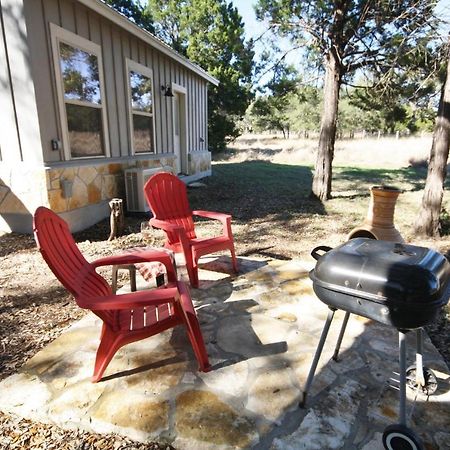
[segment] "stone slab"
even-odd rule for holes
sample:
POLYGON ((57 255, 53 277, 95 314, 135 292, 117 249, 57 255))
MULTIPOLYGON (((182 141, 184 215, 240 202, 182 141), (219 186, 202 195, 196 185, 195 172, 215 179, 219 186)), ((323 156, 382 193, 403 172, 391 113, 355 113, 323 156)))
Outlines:
MULTIPOLYGON (((207 257, 200 261, 200 288, 191 290, 212 366, 209 373, 200 373, 184 329, 179 327, 120 349, 110 364, 102 381, 96 384, 90 383, 101 324, 94 315, 86 316, 28 361, 20 371, 0 383, 1 410, 35 420, 54 423, 62 427, 76 427, 89 431, 118 433, 142 441, 168 442, 180 449, 190 450, 261 449, 355 449, 374 450, 382 447, 381 438, 385 426, 398 421, 398 389, 397 331, 352 315, 341 348, 339 362, 331 360, 344 313, 337 312, 321 356, 305 409, 298 407, 328 309, 314 296, 307 273, 311 266, 300 261, 275 261, 240 258, 241 274, 232 275, 229 257, 207 257)), ((408 421, 429 448, 447 448, 449 440, 450 402, 449 370, 429 339, 425 336, 425 362, 435 371, 439 381, 437 394, 429 398, 408 391, 408 421)), ((408 364, 414 356, 414 334, 408 337, 408 364)), ((179 274, 186 276, 183 267, 179 274)))

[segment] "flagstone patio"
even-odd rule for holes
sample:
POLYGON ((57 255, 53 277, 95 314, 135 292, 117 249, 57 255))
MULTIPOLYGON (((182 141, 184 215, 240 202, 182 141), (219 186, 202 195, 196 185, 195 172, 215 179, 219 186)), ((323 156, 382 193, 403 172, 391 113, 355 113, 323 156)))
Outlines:
MULTIPOLYGON (((191 289, 213 369, 208 373, 200 373, 184 332, 180 327, 123 348, 116 354, 101 382, 94 384, 90 382, 101 322, 90 313, 30 360, 20 371, 0 383, 0 410, 35 420, 54 423, 64 428, 78 427, 89 431, 118 433, 142 441, 168 442, 178 449, 194 450, 243 448, 266 449, 382 449, 381 436, 386 425, 397 422, 398 406, 398 361, 397 331, 359 317, 352 316, 344 338, 339 363, 330 360, 343 314, 338 313, 330 332, 305 409, 298 408, 302 391, 328 310, 314 295, 308 273, 313 264, 300 261, 274 261, 240 258, 241 273, 235 277, 229 277, 230 265, 228 258, 202 258, 200 289, 191 289)), ((450 448, 450 378, 448 368, 427 337, 424 352, 426 365, 433 369, 439 380, 438 392, 429 398, 408 389, 408 423, 422 438, 428 450, 450 448)), ((408 336, 409 361, 413 362, 415 335, 408 336)))

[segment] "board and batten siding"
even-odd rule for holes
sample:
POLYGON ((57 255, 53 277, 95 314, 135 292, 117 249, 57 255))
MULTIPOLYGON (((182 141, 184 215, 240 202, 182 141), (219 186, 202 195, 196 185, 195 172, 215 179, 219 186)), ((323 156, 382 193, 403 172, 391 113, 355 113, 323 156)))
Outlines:
MULTIPOLYGON (((79 2, 71 0, 8 0, 14 2, 23 1, 24 11, 28 33, 28 41, 31 73, 29 77, 34 81, 37 109, 39 113, 40 134, 44 161, 50 163, 64 160, 64 150, 52 150, 51 139, 62 140, 61 120, 59 116, 50 27, 51 23, 93 42, 101 47, 103 63, 104 87, 107 118, 107 130, 112 158, 130 158, 131 152, 129 119, 128 76, 126 69, 127 58, 147 67, 153 71, 153 79, 155 127, 155 149, 157 154, 173 154, 173 122, 172 99, 164 96, 161 87, 175 83, 186 88, 187 94, 187 152, 207 151, 207 80, 112 21, 79 2)), ((2 7, 6 0, 1 0, 2 7)))
POLYGON ((40 136, 38 116, 35 100, 35 88, 29 63, 30 55, 27 45, 27 38, 28 32, 26 23, 23 19, 23 0, 0 0, 0 139, 1 159, 2 163, 13 164, 25 162, 33 164, 42 162, 42 150, 35 144, 40 142, 40 136))

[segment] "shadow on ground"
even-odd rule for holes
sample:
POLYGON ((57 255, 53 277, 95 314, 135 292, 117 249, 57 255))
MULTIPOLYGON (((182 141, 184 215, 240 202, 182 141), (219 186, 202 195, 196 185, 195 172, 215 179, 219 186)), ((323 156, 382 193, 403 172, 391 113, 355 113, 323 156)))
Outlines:
POLYGON ((326 214, 321 202, 310 198, 312 179, 312 172, 310 167, 281 164, 276 164, 265 161, 247 161, 239 163, 220 163, 213 166, 213 176, 205 180, 208 189, 190 189, 189 194, 192 209, 206 209, 229 212, 236 221, 244 221, 256 219, 276 219, 280 217, 288 221, 290 217, 302 214, 326 214))

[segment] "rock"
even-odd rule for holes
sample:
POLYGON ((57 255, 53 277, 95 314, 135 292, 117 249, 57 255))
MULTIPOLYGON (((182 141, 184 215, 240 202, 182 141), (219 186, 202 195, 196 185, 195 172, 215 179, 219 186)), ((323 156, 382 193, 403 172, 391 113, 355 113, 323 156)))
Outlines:
POLYGON ((250 419, 237 412, 211 392, 194 390, 190 390, 184 392, 177 397, 176 402, 175 427, 178 435, 180 439, 188 439, 216 445, 224 445, 230 448, 248 448, 256 436, 255 426, 250 419))

